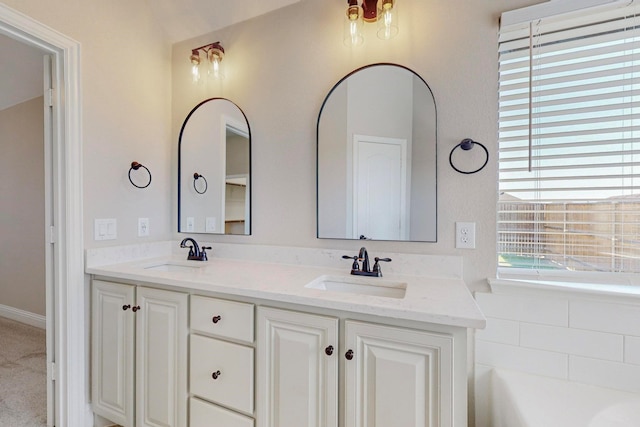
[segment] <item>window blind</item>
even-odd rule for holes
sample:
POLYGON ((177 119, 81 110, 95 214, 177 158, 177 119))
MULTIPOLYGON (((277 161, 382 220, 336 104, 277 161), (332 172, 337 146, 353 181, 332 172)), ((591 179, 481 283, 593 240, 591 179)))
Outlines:
POLYGON ((537 269, 622 272, 640 272, 640 10, 636 5, 612 10, 535 21, 526 26, 501 28, 499 43, 499 173, 498 240, 499 267, 537 269))

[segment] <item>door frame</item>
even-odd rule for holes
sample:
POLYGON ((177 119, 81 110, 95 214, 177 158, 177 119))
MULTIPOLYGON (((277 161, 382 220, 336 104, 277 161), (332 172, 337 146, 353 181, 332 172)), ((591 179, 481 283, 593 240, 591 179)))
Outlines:
POLYGON ((53 57, 53 139, 51 149, 51 176, 46 178, 51 179, 53 226, 47 225, 53 245, 52 287, 53 313, 47 313, 47 327, 53 323, 54 335, 54 355, 55 367, 47 367, 54 381, 55 399, 55 426, 91 426, 92 420, 86 389, 86 358, 85 331, 86 315, 84 262, 83 256, 82 175, 80 65, 80 43, 21 13, 0 3, 0 32, 18 41, 36 47, 53 57))

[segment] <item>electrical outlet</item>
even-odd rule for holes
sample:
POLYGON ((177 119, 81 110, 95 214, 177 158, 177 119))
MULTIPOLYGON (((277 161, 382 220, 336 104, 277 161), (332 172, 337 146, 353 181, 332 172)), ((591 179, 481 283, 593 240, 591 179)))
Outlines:
POLYGON ((456 222, 456 248, 467 249, 475 249, 475 222, 456 222))
POLYGON ((142 237, 149 236, 149 218, 138 218, 138 237, 142 237))

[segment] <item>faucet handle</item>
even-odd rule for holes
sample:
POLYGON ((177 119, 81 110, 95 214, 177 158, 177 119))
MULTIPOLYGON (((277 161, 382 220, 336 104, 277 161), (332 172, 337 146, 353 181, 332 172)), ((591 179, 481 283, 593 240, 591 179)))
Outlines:
POLYGON ((358 263, 359 257, 358 255, 354 256, 344 255, 341 257, 344 259, 352 259, 353 261, 352 267, 352 271, 356 271, 360 270, 359 264, 358 263))
POLYGON ((390 262, 393 260, 390 258, 382 258, 376 257, 374 258, 375 262, 372 272, 377 273, 378 277, 382 277, 382 272, 380 267, 379 262, 390 262))
POLYGON ((210 250, 213 248, 211 247, 202 246, 201 249, 201 253, 200 253, 202 260, 206 261, 208 260, 206 251, 207 249, 210 250))

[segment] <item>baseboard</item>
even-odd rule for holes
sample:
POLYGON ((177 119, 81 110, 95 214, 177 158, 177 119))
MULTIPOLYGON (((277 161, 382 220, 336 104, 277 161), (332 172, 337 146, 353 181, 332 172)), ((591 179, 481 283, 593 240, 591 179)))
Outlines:
POLYGON ((0 316, 36 327, 43 329, 46 329, 46 317, 41 315, 36 314, 15 308, 0 304, 0 316))

